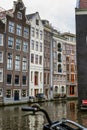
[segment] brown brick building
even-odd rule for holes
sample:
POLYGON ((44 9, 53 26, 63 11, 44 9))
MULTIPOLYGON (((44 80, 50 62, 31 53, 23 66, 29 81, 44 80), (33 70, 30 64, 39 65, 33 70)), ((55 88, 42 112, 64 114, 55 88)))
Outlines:
POLYGON ((24 102, 28 100, 28 89, 29 71, 29 21, 28 23, 26 17, 25 13, 26 9, 22 1, 20 0, 16 1, 18 2, 14 2, 14 6, 13 9, 7 11, 1 10, 0 12, 0 37, 2 34, 4 38, 3 45, 4 46, 0 46, 0 53, 2 52, 3 63, 1 64, 0 62, 0 68, 4 69, 3 70, 3 79, 1 83, 0 84, 0 89, 2 89, 3 95, 2 93, 3 100, 5 104, 10 103, 20 102, 24 102), (1 29, 1 27, 2 25, 2 28, 5 27, 4 29, 1 29), (3 68, 2 65, 2 64, 4 64, 3 68))

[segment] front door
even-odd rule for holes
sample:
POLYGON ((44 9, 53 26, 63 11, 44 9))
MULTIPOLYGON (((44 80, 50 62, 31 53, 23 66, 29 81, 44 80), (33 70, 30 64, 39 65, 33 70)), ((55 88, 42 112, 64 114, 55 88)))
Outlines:
POLYGON ((14 93, 14 100, 19 100, 19 90, 15 90, 14 93))

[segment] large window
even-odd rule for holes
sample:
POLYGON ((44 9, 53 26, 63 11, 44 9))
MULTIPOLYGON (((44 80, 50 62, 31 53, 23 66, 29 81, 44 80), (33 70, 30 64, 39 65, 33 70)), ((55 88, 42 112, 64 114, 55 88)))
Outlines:
POLYGON ((3 63, 3 53, 4 52, 0 51, 0 63, 3 63))
POLYGON ((35 55, 35 64, 38 64, 38 55, 35 55))
POLYGON ((7 65, 7 69, 12 69, 13 64, 12 63, 12 53, 8 53, 7 65))
POLYGON ((40 30, 36 29, 36 38, 39 38, 39 31, 40 30))
POLYGON ((11 74, 7 74, 7 84, 11 84, 12 82, 12 75, 11 74))
POLYGON ((62 62, 61 54, 59 52, 58 57, 58 62, 62 62))
POLYGON ((11 90, 9 89, 7 90, 6 91, 6 96, 7 98, 11 98, 11 90))
POLYGON ((42 52, 42 43, 40 43, 40 52, 42 52))
POLYGON ((16 55, 15 60, 15 70, 20 70, 20 56, 18 55, 16 55))
POLYGON ((22 19, 22 13, 18 11, 17 13, 17 17, 18 19, 22 19))
POLYGON ((21 48, 22 41, 20 39, 16 39, 16 49, 18 50, 22 49, 21 48))
POLYGON ((25 85, 26 85, 26 76, 23 76, 22 79, 22 84, 25 85))
POLYGON ((32 40, 31 43, 31 49, 34 50, 34 40, 32 40))
POLYGON ((4 45, 3 44, 3 34, 0 34, 0 46, 4 45))
POLYGON ((0 82, 3 82, 3 70, 4 69, 0 68, 0 82))
POLYGON ((23 71, 27 71, 27 58, 25 57, 23 57, 22 65, 22 69, 23 71))
POLYGON ((38 51, 38 42, 36 42, 36 51, 38 51))
POLYGON ((16 33, 17 35, 21 36, 22 34, 22 26, 18 25, 17 24, 16 33))
POLYGON ((14 33, 14 27, 15 27, 13 22, 9 21, 8 27, 8 31, 11 33, 14 33))
POLYGON ((26 97, 27 93, 26 94, 26 90, 22 90, 22 97, 26 97))
POLYGON ((24 40, 23 45, 23 51, 26 52, 28 51, 28 42, 25 42, 24 40))
POLYGON ((24 28, 24 37, 27 38, 29 37, 29 29, 25 27, 24 28))
POLYGON ((31 54, 31 63, 34 63, 34 54, 31 54))
POLYGON ((42 65, 42 56, 39 56, 39 64, 42 65))
POLYGON ((74 93, 75 89, 74 91, 74 86, 70 86, 70 95, 74 95, 75 91, 74 93))
POLYGON ((4 89, 0 88, 0 97, 4 96, 3 95, 3 90, 4 89))
POLYGON ((40 40, 42 40, 43 34, 41 30, 40 33, 40 40))
POLYGON ((62 68, 60 63, 58 66, 58 72, 62 73, 60 72, 62 72, 62 68))
POLYGON ((14 38, 10 36, 8 38, 8 46, 9 48, 13 48, 14 44, 14 38))
POLYGON ((19 75, 15 75, 15 85, 19 85, 19 75))
POLYGON ((38 72, 35 72, 34 84, 34 85, 38 85, 38 72))
POLYGON ((71 82, 75 82, 75 74, 71 74, 71 82))
POLYGON ((35 30, 32 26, 31 31, 31 36, 34 37, 35 35, 35 30))

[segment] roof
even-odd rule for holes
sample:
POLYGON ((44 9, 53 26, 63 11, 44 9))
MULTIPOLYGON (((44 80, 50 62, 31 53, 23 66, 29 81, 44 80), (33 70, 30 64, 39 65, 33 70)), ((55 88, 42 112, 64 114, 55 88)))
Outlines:
POLYGON ((36 15, 37 12, 30 14, 26 15, 26 16, 28 20, 32 19, 33 16, 36 15))

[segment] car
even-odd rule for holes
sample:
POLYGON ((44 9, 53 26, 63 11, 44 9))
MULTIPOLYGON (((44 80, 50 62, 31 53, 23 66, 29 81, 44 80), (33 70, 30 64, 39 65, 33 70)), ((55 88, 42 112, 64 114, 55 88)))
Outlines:
POLYGON ((45 99, 45 97, 44 93, 37 93, 35 97, 41 100, 44 99, 45 99))

